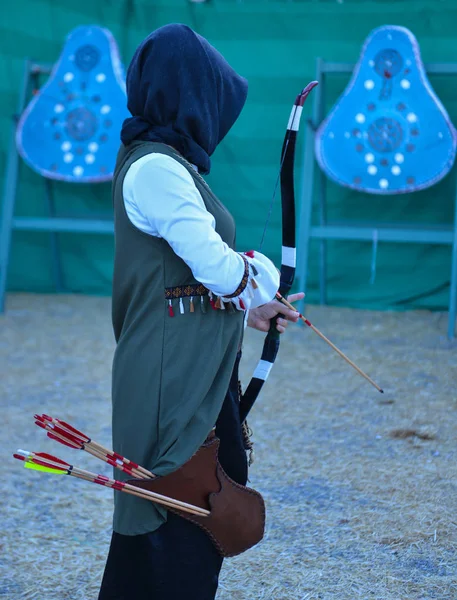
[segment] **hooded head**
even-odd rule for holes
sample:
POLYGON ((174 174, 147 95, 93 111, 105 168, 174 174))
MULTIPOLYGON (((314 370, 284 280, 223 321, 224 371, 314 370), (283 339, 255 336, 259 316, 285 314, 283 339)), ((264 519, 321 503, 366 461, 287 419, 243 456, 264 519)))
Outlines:
POLYGON ((247 94, 247 81, 236 73, 217 50, 202 37, 185 25, 169 24, 156 30, 143 41, 136 51, 127 72, 127 86, 128 108, 132 116, 124 121, 121 133, 122 142, 125 146, 135 140, 146 140, 162 142, 172 146, 203 173, 208 173, 210 169, 210 157, 237 119, 245 103, 247 94))

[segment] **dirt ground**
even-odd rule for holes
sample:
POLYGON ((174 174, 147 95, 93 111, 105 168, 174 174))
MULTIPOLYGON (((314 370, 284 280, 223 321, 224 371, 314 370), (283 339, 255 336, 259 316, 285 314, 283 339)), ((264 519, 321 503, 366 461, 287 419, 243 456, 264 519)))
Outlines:
MULTIPOLYGON (((267 504, 267 533, 261 545, 236 558, 225 561, 217 600, 457 600, 457 343, 446 340, 446 314, 424 312, 385 313, 310 306, 307 317, 386 390, 381 396, 311 331, 294 325, 284 335, 278 360, 250 419, 255 441, 255 461, 251 471, 251 485, 263 493, 267 504)), ((50 440, 33 423, 33 415, 40 411, 65 419, 101 443, 110 447, 110 367, 114 344, 110 328, 110 299, 68 296, 9 295, 6 315, 0 317, 1 488, 0 551, 0 597, 10 600, 96 600, 110 537, 112 492, 78 480, 26 471, 11 455, 18 448, 53 453, 81 467, 110 475, 110 469, 85 453, 68 449, 50 440)), ((243 378, 246 383, 261 353, 262 335, 249 331, 244 348, 243 378)))

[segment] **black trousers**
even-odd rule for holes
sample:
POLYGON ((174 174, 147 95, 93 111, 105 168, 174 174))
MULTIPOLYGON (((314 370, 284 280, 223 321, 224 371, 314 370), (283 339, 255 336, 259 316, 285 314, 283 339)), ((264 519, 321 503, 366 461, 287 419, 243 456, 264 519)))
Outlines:
MULTIPOLYGON (((113 533, 108 557, 98 600, 214 600, 217 591, 219 574, 222 564, 222 559, 207 535, 197 526, 169 512, 167 522, 154 532, 136 536, 125 536, 117 533, 113 533)), ((238 376, 239 355, 237 359, 228 390, 216 426, 216 434, 220 439, 219 461, 229 476, 240 484, 245 485, 247 480, 247 461, 239 417, 238 376)))

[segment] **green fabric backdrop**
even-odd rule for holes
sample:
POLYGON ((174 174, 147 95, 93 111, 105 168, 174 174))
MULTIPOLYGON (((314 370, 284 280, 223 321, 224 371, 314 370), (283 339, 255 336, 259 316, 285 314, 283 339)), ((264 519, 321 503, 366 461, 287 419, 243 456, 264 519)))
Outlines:
MULTIPOLYGON (((314 75, 316 56, 331 60, 356 62, 364 39, 373 28, 383 24, 395 24, 409 27, 418 38, 425 62, 457 62, 457 3, 453 0, 340 0, 303 0, 299 2, 212 0, 205 4, 193 4, 185 0, 22 0, 18 2, 3 2, 0 11, 0 172, 2 190, 12 114, 16 109, 24 57, 55 63, 68 31, 81 24, 98 24, 109 28, 118 42, 123 60, 127 64, 137 44, 154 28, 170 22, 185 22, 209 39, 241 74, 248 78, 250 87, 247 105, 235 127, 214 155, 210 184, 232 211, 238 223, 238 247, 242 249, 258 248, 277 173, 280 149, 292 101, 297 93, 314 75)), ((447 308, 451 249, 440 246, 381 244, 378 251, 378 275, 374 285, 369 285, 371 245, 338 241, 329 245, 329 301, 334 304, 374 308, 447 308)), ((411 195, 388 198, 366 196, 330 185, 330 213, 339 218, 359 217, 446 222, 452 221, 455 178, 452 174, 430 190, 411 195)), ((61 235, 66 283, 70 291, 97 294, 110 294, 113 242, 110 236, 61 235)), ((47 234, 15 233, 13 239, 8 289, 41 292, 53 291, 49 241, 47 234)), ((83 213, 110 211, 110 185, 84 186, 57 184, 59 206, 83 213)), ((16 214, 44 214, 43 181, 22 164, 16 214)), ((432 83, 456 124, 457 120, 457 87, 454 82, 434 76, 432 83)), ((277 198, 264 250, 280 265, 280 202, 277 198)), ((309 301, 317 301, 316 250, 313 243, 311 258, 313 264, 308 290, 309 301)), ((335 80, 330 100, 335 100, 347 81, 342 78, 335 80)))

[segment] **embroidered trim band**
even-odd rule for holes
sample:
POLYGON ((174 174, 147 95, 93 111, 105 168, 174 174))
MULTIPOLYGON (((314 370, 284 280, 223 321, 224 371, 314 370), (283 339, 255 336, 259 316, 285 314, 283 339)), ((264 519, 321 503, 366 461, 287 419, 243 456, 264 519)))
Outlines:
POLYGON ((248 283, 249 279, 249 270, 250 264, 244 256, 240 255, 243 258, 245 265, 243 277, 238 287, 235 291, 235 292, 229 295, 224 296, 224 298, 233 298, 239 296, 245 289, 248 283))
POLYGON ((191 285, 172 287, 165 288, 165 298, 169 300, 177 298, 189 297, 200 296, 206 296, 209 294, 209 290, 201 284, 191 284, 191 285))

